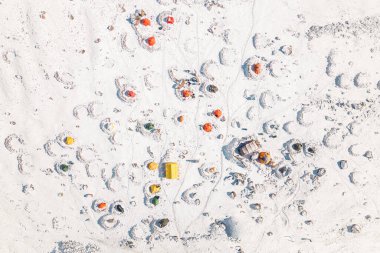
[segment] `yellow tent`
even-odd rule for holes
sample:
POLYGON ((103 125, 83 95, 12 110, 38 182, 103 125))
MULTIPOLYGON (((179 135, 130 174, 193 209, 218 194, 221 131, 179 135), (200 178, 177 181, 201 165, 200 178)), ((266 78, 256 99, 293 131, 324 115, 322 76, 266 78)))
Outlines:
POLYGON ((154 184, 150 186, 150 191, 152 194, 156 194, 156 193, 160 192, 161 188, 160 185, 154 184))
POLYGON ((68 145, 72 145, 75 141, 75 139, 73 137, 69 136, 67 136, 64 140, 65 144, 68 145))
POLYGON ((154 162, 150 162, 147 166, 149 170, 154 170, 158 169, 158 164, 154 162))
POLYGON ((178 179, 179 177, 179 168, 177 163, 171 162, 169 162, 165 164, 165 177, 168 179, 178 179))

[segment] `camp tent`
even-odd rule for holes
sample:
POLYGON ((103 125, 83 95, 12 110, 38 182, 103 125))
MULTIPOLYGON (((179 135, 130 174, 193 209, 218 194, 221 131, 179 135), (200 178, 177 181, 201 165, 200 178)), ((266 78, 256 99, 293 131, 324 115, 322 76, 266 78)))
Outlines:
POLYGON ((154 184, 149 187, 151 188, 149 188, 151 193, 154 194, 158 193, 161 189, 160 185, 154 184))
POLYGON ((173 162, 169 162, 165 164, 165 177, 168 179, 178 179, 179 177, 179 171, 178 173, 179 168, 178 164, 173 162))

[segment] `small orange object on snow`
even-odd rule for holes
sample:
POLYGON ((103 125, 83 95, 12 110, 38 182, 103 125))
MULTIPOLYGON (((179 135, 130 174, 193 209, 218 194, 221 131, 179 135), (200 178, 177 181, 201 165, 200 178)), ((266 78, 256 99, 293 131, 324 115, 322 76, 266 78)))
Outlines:
POLYGON ((182 92, 182 96, 186 98, 189 97, 190 97, 194 94, 189 90, 183 90, 182 92))
POLYGON ((271 158, 270 153, 266 152, 260 152, 258 156, 257 161, 262 164, 269 164, 271 162, 271 158))
POLYGON ((212 124, 210 123, 205 123, 203 126, 203 130, 206 132, 211 132, 213 127, 212 128, 212 124))
POLYGON ((127 95, 128 97, 132 97, 132 98, 136 96, 136 93, 134 91, 130 90, 128 92, 127 90, 127 95))
POLYGON ((150 19, 146 18, 145 18, 141 20, 141 24, 145 26, 150 26, 151 24, 151 23, 150 19))
POLYGON ((107 205, 105 202, 102 202, 100 203, 96 206, 100 209, 105 209, 107 205))
POLYGON ((168 16, 166 20, 167 23, 169 24, 173 24, 174 22, 174 18, 172 16, 168 16))
POLYGON ((214 116, 218 118, 220 118, 222 115, 222 111, 219 109, 217 109, 213 111, 214 116))
POLYGON ((178 117, 178 121, 181 123, 185 122, 184 121, 184 116, 182 115, 178 117))
POLYGON ((253 65, 253 70, 256 75, 259 75, 261 72, 261 64, 259 63, 257 63, 253 65))
POLYGON ((215 167, 212 167, 207 170, 211 173, 215 173, 217 171, 215 167))
POLYGON ((150 46, 154 46, 156 42, 156 41, 155 37, 151 36, 153 37, 149 37, 147 40, 147 44, 150 46))

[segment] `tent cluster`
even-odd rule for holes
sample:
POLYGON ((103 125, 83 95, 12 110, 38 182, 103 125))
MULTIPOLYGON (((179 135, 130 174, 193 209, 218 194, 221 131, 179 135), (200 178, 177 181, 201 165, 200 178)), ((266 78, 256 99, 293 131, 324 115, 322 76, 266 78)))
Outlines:
MULTIPOLYGON (((235 50, 230 48, 224 48, 220 53, 220 64, 212 60, 205 61, 199 69, 178 71, 174 68, 169 70, 169 75, 172 81, 175 95, 182 101, 189 101, 202 97, 212 98, 225 91, 220 76, 223 67, 235 65, 237 54, 235 50)), ((147 15, 144 10, 137 10, 130 16, 130 21, 142 47, 150 51, 159 49, 163 37, 160 38, 164 31, 176 26, 176 19, 171 11, 163 11, 156 17, 147 15)), ((143 168, 143 174, 154 177, 144 186, 145 202, 150 208, 165 203, 165 193, 164 188, 166 184, 161 183, 163 179, 172 180, 179 179, 179 165, 175 162, 160 162, 151 160, 146 162, 143 168)), ((273 166, 273 160, 270 153, 264 150, 256 139, 250 139, 239 143, 239 147, 230 152, 241 160, 261 165, 273 166)), ((93 202, 92 208, 95 212, 103 214, 98 223, 105 229, 109 229, 119 225, 119 220, 113 215, 120 215, 126 212, 126 208, 120 200, 113 203, 100 199, 93 202)), ((250 79, 261 78, 269 70, 272 76, 276 76, 278 68, 273 61, 269 65, 264 57, 255 56, 248 59, 244 66, 246 76, 250 79)), ((118 96, 121 101, 130 104, 138 100, 142 89, 123 76, 119 76, 115 81, 118 96)), ((199 127, 205 136, 212 138, 219 128, 219 123, 226 121, 223 109, 215 106, 211 110, 206 112, 207 118, 199 127)), ((113 170, 112 175, 107 178, 103 169, 98 166, 93 166, 85 159, 77 158, 85 164, 87 170, 98 171, 109 190, 116 192, 124 186, 121 174, 126 170, 113 170)), ((161 125, 151 119, 146 118, 137 122, 136 130, 147 136, 153 137, 157 141, 161 140, 161 125)), ((118 121, 110 118, 104 118, 100 123, 101 130, 108 135, 111 142, 115 144, 115 134, 120 132, 121 127, 118 121)), ((220 174, 217 167, 213 164, 203 164, 198 170, 203 180, 214 182, 220 174)), ((191 186, 182 196, 183 201, 199 206, 200 201, 196 194, 196 190, 201 184, 191 186)), ((77 141, 71 133, 66 132, 57 138, 58 143, 64 148, 72 149, 77 141)), ((71 175, 73 162, 65 160, 56 163, 56 170, 62 176, 71 175)), ((270 108, 273 103, 269 103, 272 96, 264 91, 260 97, 260 105, 264 108, 270 108)), ((156 87, 154 83, 158 78, 148 77, 153 73, 149 73, 144 78, 145 86, 150 90, 156 87)), ((187 118, 183 112, 177 112, 172 118, 176 124, 181 125, 187 118)), ((232 179, 239 184, 243 184, 245 180, 244 174, 233 174, 232 179)), ((159 219, 156 225, 161 228, 168 224, 168 219, 159 219)), ((279 171, 283 176, 290 172, 286 167, 282 167, 279 171)), ((266 133, 278 128, 273 124, 267 124, 269 129, 266 133)), ((124 178, 134 182, 134 176, 124 174, 124 178)), ((259 47, 260 39, 255 39, 255 47, 259 47)), ((150 117, 150 113, 144 113, 144 117, 150 117)), ((94 177, 95 173, 88 173, 89 177, 94 177)), ((164 161, 171 161, 166 155, 164 161)), ((89 108, 88 113, 95 117, 89 108)), ((302 148, 296 146, 295 151, 302 148)))
POLYGON ((156 19, 157 23, 152 22, 153 18, 147 15, 144 10, 140 9, 142 10, 137 10, 131 15, 130 20, 131 23, 139 40, 140 45, 144 48, 150 51, 159 49, 158 40, 156 35, 157 31, 162 30, 166 30, 176 22, 171 12, 165 11, 159 14, 156 19))
POLYGON ((161 197, 161 184, 157 181, 151 181, 147 183, 144 188, 145 202, 146 205, 151 208, 156 206, 160 203, 161 197))
MULTIPOLYGON (((208 115, 213 117, 218 120, 223 121, 225 121, 225 117, 224 117, 221 109, 216 109, 209 113, 208 114, 208 115)), ((213 124, 211 122, 207 122, 202 125, 202 130, 207 133, 208 133, 212 132, 215 128, 213 124)))
POLYGON ((180 78, 178 78, 174 77, 174 75, 173 70, 169 70, 169 75, 171 78, 175 83, 174 87, 176 95, 179 99, 183 101, 193 99, 196 97, 195 94, 195 90, 196 90, 200 88, 196 87, 200 85, 200 78, 196 72, 190 71, 186 71, 186 75, 180 78))
MULTIPOLYGON (((164 177, 167 179, 179 179, 179 167, 178 163, 174 162, 165 162, 164 165, 164 177)), ((151 160, 150 160, 145 163, 145 167, 150 171, 156 171, 159 169, 160 165, 157 163, 151 160)))
MULTIPOLYGON (((145 204, 149 207, 157 206, 159 204, 161 197, 160 195, 161 191, 161 186, 160 182, 152 181, 147 183, 144 190, 145 198, 145 204)), ((167 162, 165 163, 164 164, 164 177, 167 179, 178 179, 179 177, 179 167, 177 163, 173 162, 167 162)), ((160 166, 159 164, 154 161, 150 160, 145 163, 145 167, 151 172, 155 172, 159 170, 160 166)))
POLYGON ((266 151, 262 148, 261 144, 255 136, 243 137, 240 141, 234 140, 230 143, 235 143, 230 147, 232 150, 234 158, 241 163, 246 167, 249 167, 249 165, 253 161, 260 164, 272 167, 276 165, 275 164, 272 158, 270 153, 266 151))
POLYGON ((116 227, 120 224, 119 218, 117 216, 123 215, 125 213, 126 209, 126 208, 123 202, 119 200, 114 202, 110 204, 106 201, 102 199, 97 199, 93 201, 92 208, 95 212, 101 214, 99 215, 103 215, 98 219, 98 224, 103 228, 106 230, 112 229, 116 227))
POLYGON ((171 79, 174 83, 175 94, 180 101, 185 101, 194 99, 201 94, 202 94, 208 97, 211 97, 218 93, 219 89, 214 83, 214 81, 199 75, 197 71, 193 70, 187 70, 179 71, 174 68, 168 70, 168 72, 171 79))

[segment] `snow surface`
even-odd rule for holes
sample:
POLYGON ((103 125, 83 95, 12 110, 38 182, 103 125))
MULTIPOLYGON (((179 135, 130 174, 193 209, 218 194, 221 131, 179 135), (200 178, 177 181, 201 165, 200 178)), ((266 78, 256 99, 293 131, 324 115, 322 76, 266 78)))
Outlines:
POLYGON ((380 199, 378 195, 380 185, 380 73, 380 6, 377 0, 264 1, 256 0, 109 0, 0 0, 1 35, 0 40, 0 137, 4 144, 0 149, 1 163, 0 253, 189 252, 301 252, 380 252, 380 199), (274 164, 266 166, 254 161, 255 157, 239 157, 238 145, 253 138, 261 143, 261 151, 270 152, 274 164), (179 180, 171 180, 164 177, 164 162, 178 162, 179 180), (150 184, 160 184, 160 203, 155 207, 151 202, 150 184), (181 80, 191 80, 194 97, 182 98, 181 80), (152 25, 145 28, 133 19, 141 8, 152 25), (160 164, 157 170, 149 171, 146 166, 151 160, 160 164), (213 129, 209 134, 201 129, 204 123, 211 123, 213 129), (156 36, 156 44, 152 47, 146 44, 146 38, 156 36), (169 219, 167 226, 160 228, 157 222, 165 217, 169 219), (64 143, 67 135, 76 138, 73 145, 64 143), (252 66, 260 62, 261 72, 257 75, 252 66), (145 123, 154 123, 155 130, 145 130, 145 123), (174 17, 174 24, 166 24, 166 15, 174 17), (223 116, 217 119, 212 112, 218 108, 223 116), (211 83, 219 89, 216 93, 209 92, 211 83), (59 170, 62 163, 70 165, 67 171, 59 170), (302 145, 302 150, 291 149, 296 142, 302 145), (96 206, 103 201, 108 205, 102 210, 96 206), (117 204, 123 207, 123 214, 114 209, 117 204), (131 89, 137 96, 126 95, 131 89))

